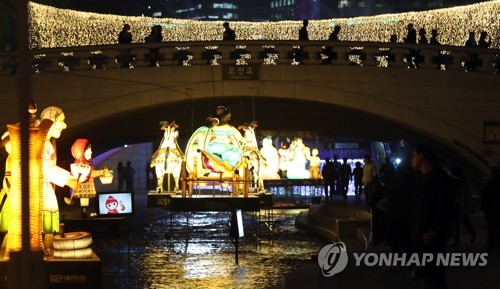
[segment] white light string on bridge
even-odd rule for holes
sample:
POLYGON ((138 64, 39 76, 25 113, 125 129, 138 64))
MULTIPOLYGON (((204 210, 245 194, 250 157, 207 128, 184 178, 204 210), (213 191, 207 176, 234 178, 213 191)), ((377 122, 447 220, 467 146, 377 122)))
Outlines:
MULTIPOLYGON (((164 29, 164 41, 168 42, 185 41, 216 41, 221 40, 223 30, 222 21, 198 21, 167 18, 135 17, 92 13, 60 9, 30 2, 30 21, 31 25, 30 34, 31 48, 45 48, 116 44, 116 36, 123 23, 128 23, 132 27, 133 43, 143 43, 150 30, 152 25, 161 25, 164 29)), ((364 17, 317 20, 311 20, 308 28, 310 40, 326 40, 336 24, 342 27, 340 39, 344 41, 371 42, 388 42, 392 34, 398 35, 399 43, 406 34, 407 24, 413 23, 416 28, 423 28, 428 31, 438 29, 440 43, 446 45, 463 46, 470 31, 475 31, 477 36, 483 30, 487 32, 492 41, 491 48, 500 48, 500 23, 497 18, 500 13, 500 0, 494 0, 465 6, 417 12, 412 12, 364 17)), ((236 40, 296 40, 302 21, 256 22, 232 21, 231 25, 236 31, 237 36, 236 40)))

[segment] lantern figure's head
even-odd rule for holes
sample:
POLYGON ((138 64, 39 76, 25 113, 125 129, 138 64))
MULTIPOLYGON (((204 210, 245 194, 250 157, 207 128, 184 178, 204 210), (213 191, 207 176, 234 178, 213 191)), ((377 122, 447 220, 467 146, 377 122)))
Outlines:
POLYGON ((53 106, 50 106, 42 111, 41 116, 41 120, 47 119, 52 120, 53 124, 50 129, 47 137, 49 138, 51 137, 56 138, 56 139, 60 137, 62 130, 64 130, 67 126, 65 122, 65 117, 64 113, 61 108, 53 106))
POLYGON ((88 164, 89 166, 92 159, 92 154, 91 145, 88 139, 77 139, 73 144, 71 148, 71 152, 73 156, 75 159, 75 163, 84 164, 88 164))

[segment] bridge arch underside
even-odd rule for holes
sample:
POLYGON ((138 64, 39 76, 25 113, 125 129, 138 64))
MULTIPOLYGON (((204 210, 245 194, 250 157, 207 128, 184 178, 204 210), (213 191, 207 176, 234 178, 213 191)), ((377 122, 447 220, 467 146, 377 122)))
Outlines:
MULTIPOLYGON (((420 70, 393 67, 388 69, 374 67, 319 65, 260 65, 250 80, 227 80, 227 66, 198 65, 187 67, 180 66, 45 73, 34 74, 32 82, 33 96, 41 109, 51 105, 60 106, 66 112, 68 128, 58 143, 69 146, 75 138, 87 137, 94 143, 96 152, 129 143, 157 141, 161 139, 159 120, 176 120, 180 125, 180 137, 187 138, 191 130, 203 125, 204 120, 217 105, 226 104, 233 112, 232 124, 237 125, 253 120, 253 111, 260 124, 257 131, 284 131, 292 137, 294 131, 311 132, 319 136, 334 137, 349 136, 381 141, 406 139, 414 143, 430 142, 440 146, 447 152, 452 152, 482 173, 488 174, 490 165, 495 164, 500 153, 500 146, 483 142, 483 126, 485 121, 499 122, 498 75, 458 71, 420 70)), ((12 123, 18 120, 12 106, 16 99, 15 76, 0 77, 0 85, 5 88, 0 94, 1 123, 12 123)))
POLYGON ((189 99, 162 104, 115 114, 79 125, 70 126, 58 142, 60 153, 70 151, 71 144, 74 139, 83 137, 91 139, 94 144, 93 150, 97 154, 112 148, 134 143, 151 142, 158 144, 162 136, 159 123, 160 120, 176 121, 179 125, 180 136, 179 143, 183 149, 192 131, 204 124, 205 118, 219 105, 226 105, 232 111, 231 124, 236 126, 255 119, 260 123, 256 133, 263 137, 267 135, 293 137, 298 136, 310 139, 318 139, 321 144, 339 142, 368 144, 372 141, 390 143, 394 152, 401 156, 411 151, 413 145, 419 143, 430 143, 437 149, 449 165, 457 164, 465 167, 476 176, 482 175, 480 169, 454 149, 450 150, 450 144, 444 140, 433 137, 426 132, 379 115, 323 102, 271 97, 249 96, 210 97, 193 100, 189 99))

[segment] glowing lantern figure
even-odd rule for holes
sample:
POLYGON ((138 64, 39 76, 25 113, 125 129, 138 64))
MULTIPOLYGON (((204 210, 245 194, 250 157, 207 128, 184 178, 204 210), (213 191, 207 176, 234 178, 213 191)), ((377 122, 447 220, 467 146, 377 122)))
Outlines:
POLYGON ((290 145, 288 154, 289 160, 287 174, 288 179, 306 179, 310 177, 310 174, 308 170, 306 170, 306 162, 310 155, 310 149, 304 145, 302 138, 296 138, 290 145))
MULTIPOLYGON (((69 172, 57 166, 55 152, 51 139, 59 138, 62 130, 66 128, 64 121, 65 117, 61 109, 57 107, 49 107, 42 112, 40 125, 36 126, 35 117, 36 107, 31 107, 30 112, 32 116, 29 132, 29 173, 30 196, 29 200, 30 236, 30 247, 34 250, 43 250, 47 254, 52 242, 52 234, 59 231, 59 213, 57 201, 52 183, 60 186, 69 185, 76 188, 76 179, 72 178, 69 172)), ((11 181, 11 188, 9 194, 8 213, 2 216, 8 218, 8 232, 6 239, 5 255, 7 258, 10 251, 19 251, 22 247, 21 232, 22 228, 21 213, 21 165, 20 128, 18 123, 13 125, 7 125, 10 141, 11 151, 10 155, 11 181)))
POLYGON ((167 121, 163 121, 159 123, 162 125, 161 130, 164 130, 164 135, 157 150, 152 157, 150 166, 155 168, 157 179, 157 192, 159 193, 163 192, 165 185, 164 180, 166 175, 168 176, 167 183, 167 190, 171 192, 170 176, 173 176, 174 180, 174 186, 173 191, 179 191, 179 181, 182 165, 182 161, 184 156, 178 144, 177 139, 179 134, 177 130, 179 126, 174 121, 170 123, 167 121))
POLYGON ((96 191, 94 182, 94 178, 103 176, 107 177, 112 176, 109 170, 105 167, 101 170, 95 170, 95 169, 92 163, 92 154, 91 143, 86 139, 77 139, 73 144, 71 148, 71 152, 75 160, 73 164, 71 164, 71 174, 77 179, 80 184, 75 190, 73 190, 70 198, 65 198, 66 204, 71 204, 73 198, 80 198, 80 204, 83 208, 83 216, 86 216, 86 208, 89 202, 89 198, 94 198, 96 195, 96 191))
POLYGON ((255 130, 258 126, 258 122, 254 121, 248 124, 246 123, 238 127, 238 129, 244 131, 244 136, 242 145, 243 147, 243 156, 248 158, 251 168, 254 183, 256 187, 256 191, 259 192, 264 191, 263 173, 265 168, 267 164, 266 158, 259 151, 256 137, 255 130))
POLYGON ((9 138, 8 131, 5 131, 1 138, 2 139, 0 147, 4 147, 7 153, 8 154, 6 158, 4 179, 3 180, 3 185, 0 194, 0 232, 7 232, 8 230, 9 218, 12 213, 12 210, 10 204, 10 200, 9 196, 11 188, 11 155, 11 146, 9 138))
POLYGON ((319 168, 320 164, 320 160, 319 155, 318 157, 319 152, 317 148, 314 148, 311 153, 311 156, 309 157, 310 165, 309 171, 310 173, 310 178, 315 179, 320 179, 321 177, 320 171, 319 168))
POLYGON ((224 106, 219 106, 216 110, 207 120, 207 126, 203 126, 199 128, 194 132, 189 141, 186 150, 186 167, 189 172, 197 176, 201 175, 215 177, 226 176, 230 177, 239 169, 243 167, 243 150, 241 144, 243 138, 238 130, 228 123, 230 119, 231 114, 228 108, 224 106))
POLYGON ((262 178, 265 179, 278 179, 281 177, 278 175, 279 165, 279 156, 278 151, 273 145, 272 139, 269 135, 268 137, 264 138, 262 142, 262 147, 260 153, 265 157, 267 166, 263 167, 262 178))

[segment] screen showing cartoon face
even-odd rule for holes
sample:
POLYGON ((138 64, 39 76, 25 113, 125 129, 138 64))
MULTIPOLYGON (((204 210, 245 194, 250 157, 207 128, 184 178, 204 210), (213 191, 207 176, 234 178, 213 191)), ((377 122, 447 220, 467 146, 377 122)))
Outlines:
POLYGON ((106 216, 121 215, 125 214, 129 215, 133 213, 133 192, 112 192, 108 193, 98 193, 98 207, 100 216, 106 216))

